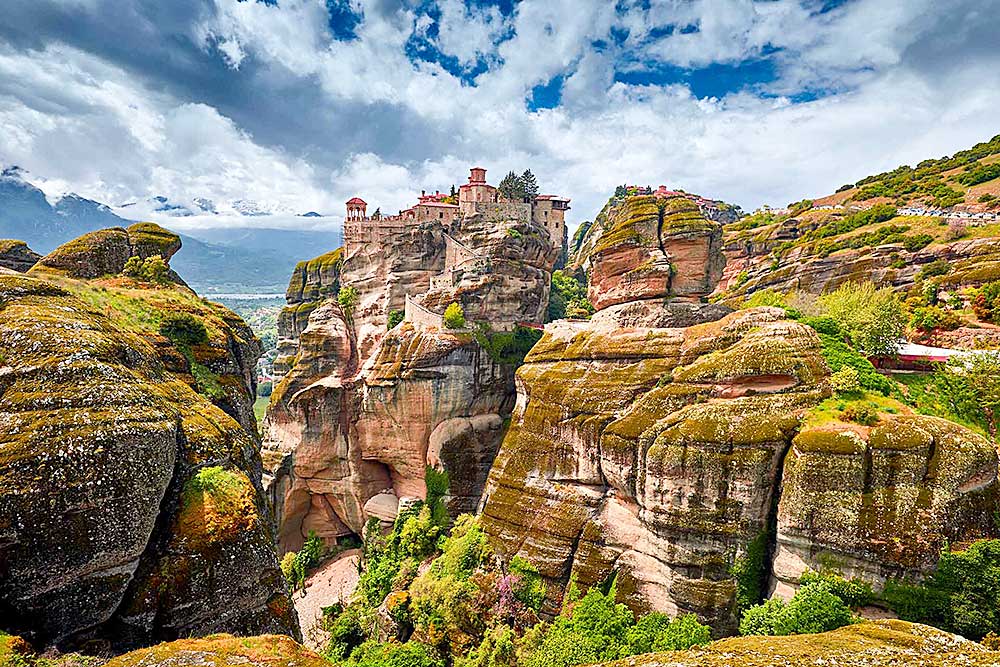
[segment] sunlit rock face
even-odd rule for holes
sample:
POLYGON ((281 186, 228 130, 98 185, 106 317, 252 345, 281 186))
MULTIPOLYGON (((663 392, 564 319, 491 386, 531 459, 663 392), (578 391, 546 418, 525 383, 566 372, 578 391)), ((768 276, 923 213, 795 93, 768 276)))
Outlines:
POLYGON ((831 393, 820 341, 813 329, 787 318, 782 309, 760 308, 737 311, 701 302, 722 271, 718 226, 699 217, 686 200, 633 197, 612 201, 595 222, 574 261, 589 272, 591 300, 600 308, 589 322, 552 322, 517 373, 518 402, 484 490, 483 523, 499 554, 522 557, 537 566, 548 582, 547 611, 556 614, 569 581, 584 589, 617 574, 619 597, 637 611, 695 612, 719 633, 734 631, 736 591, 748 584, 790 596, 803 570, 840 558, 846 570, 880 585, 887 576, 918 575, 932 565, 943 541, 990 535, 989 513, 997 508, 997 457, 995 447, 965 428, 926 416, 901 416, 874 429, 841 424, 803 429, 803 416, 831 393), (750 564, 750 582, 732 574, 736 563, 750 564))
POLYGON ((513 329, 518 323, 541 323, 547 307, 552 268, 560 252, 544 228, 499 206, 450 222, 431 221, 404 227, 382 243, 361 244, 302 264, 293 277, 279 325, 283 378, 276 386, 266 420, 264 457, 283 549, 297 549, 311 531, 329 541, 361 532, 372 513, 365 511, 366 502, 387 491, 399 501, 424 497, 427 466, 449 475, 447 503, 452 514, 475 510, 515 399, 514 366, 491 341, 496 331, 513 329), (462 305, 469 327, 456 331, 444 327, 440 316, 451 302, 462 305), (346 310, 336 299, 342 287, 355 289, 358 303, 346 310), (387 331, 388 316, 396 310, 408 319, 387 331))

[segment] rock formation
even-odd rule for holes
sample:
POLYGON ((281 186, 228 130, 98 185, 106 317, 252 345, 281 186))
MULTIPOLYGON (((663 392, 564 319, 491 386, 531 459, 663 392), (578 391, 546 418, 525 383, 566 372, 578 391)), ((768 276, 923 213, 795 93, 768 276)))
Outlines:
POLYGON ((0 361, 0 614, 8 628, 39 644, 71 645, 96 638, 119 648, 214 631, 298 633, 297 624, 277 562, 272 521, 260 481, 261 469, 251 404, 254 390, 253 366, 260 353, 259 343, 235 313, 204 301, 182 285, 145 286, 113 274, 131 254, 168 256, 180 240, 153 224, 93 233, 53 252, 26 275, 0 275, 0 337, 5 341, 0 361), (208 340, 187 345, 161 336, 156 324, 167 312, 185 311, 204 324, 208 340))
POLYGON ((6 269, 20 273, 24 273, 37 263, 41 256, 31 250, 24 241, 10 240, 0 240, 0 269, 6 269))
POLYGON ((689 650, 637 656, 606 664, 606 667, 729 667, 736 665, 747 667, 773 667, 777 665, 836 665, 840 667, 893 667, 897 665, 911 665, 925 667, 949 667, 953 665, 967 665, 971 667, 992 667, 1000 663, 1000 653, 989 650, 983 645, 927 626, 895 620, 882 620, 850 625, 830 632, 776 637, 734 637, 689 650))
POLYGON ((786 319, 781 309, 757 308, 719 316, 719 307, 700 304, 721 268, 718 226, 702 220, 681 201, 646 196, 612 200, 587 234, 601 236, 583 244, 575 262, 589 269, 592 300, 604 306, 589 322, 562 321, 550 324, 517 373, 518 403, 484 491, 483 523, 499 552, 509 559, 517 554, 537 566, 548 583, 548 611, 555 612, 569 580, 586 589, 617 572, 619 595, 637 611, 695 612, 722 634, 735 629, 735 597, 740 586, 766 584, 787 596, 805 567, 817 568, 827 558, 842 560, 847 571, 880 584, 889 575, 915 575, 932 565, 944 540, 987 536, 998 529, 989 519, 998 502, 996 447, 967 429, 930 417, 904 414, 872 430, 838 423, 804 428, 807 412, 830 394, 820 340, 811 327, 786 319), (753 561, 751 581, 739 581, 732 573, 736 559, 753 561), (678 300, 686 320, 678 323, 678 300))
POLYGON ((367 501, 387 490, 398 500, 424 497, 427 465, 449 474, 448 504, 452 512, 474 511, 514 401, 513 363, 505 358, 503 346, 514 342, 516 323, 541 323, 547 306, 551 270, 560 252, 544 227, 530 220, 528 203, 487 203, 459 218, 384 225, 382 242, 351 243, 349 253, 339 250, 298 265, 288 290, 288 303, 279 320, 279 370, 287 372, 275 388, 266 421, 265 462, 271 472, 270 490, 279 520, 282 549, 297 549, 311 530, 328 541, 361 532, 369 517, 385 518, 384 503, 366 510, 367 501), (450 303, 461 304, 469 327, 458 331, 445 329, 441 315, 450 303), (336 299, 341 288, 356 290, 357 303, 345 309, 336 299), (387 331, 387 320, 394 311, 407 319, 387 331))

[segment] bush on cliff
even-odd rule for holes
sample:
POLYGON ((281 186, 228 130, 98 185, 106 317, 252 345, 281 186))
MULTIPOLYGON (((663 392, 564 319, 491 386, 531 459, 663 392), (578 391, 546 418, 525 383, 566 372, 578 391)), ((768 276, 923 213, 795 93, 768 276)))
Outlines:
POLYGON ((978 541, 963 551, 943 552, 932 576, 922 584, 889 581, 882 596, 903 620, 926 623, 977 640, 992 632, 1000 634, 1000 539, 978 541))
POLYGON ((341 287, 338 293, 337 300, 345 319, 349 321, 353 318, 353 314, 359 300, 360 296, 356 288, 350 285, 341 287))
POLYGON ((159 329, 161 334, 172 341, 183 346, 197 345, 207 343, 209 338, 206 326, 200 319, 190 313, 180 312, 178 313, 167 313, 163 316, 159 329))
POLYGON ((938 392, 939 398, 947 405, 949 412, 982 428, 995 438, 1000 426, 1000 351, 991 350, 951 359, 948 363, 939 366, 934 375, 934 385, 938 392))
POLYGON ((460 304, 453 302, 446 307, 443 317, 443 321, 446 328, 451 329, 463 329, 466 325, 466 321, 463 308, 460 304))
POLYGON ((587 297, 587 289, 585 284, 580 281, 569 271, 557 270, 552 273, 550 296, 547 313, 548 322, 568 317, 585 319, 590 317, 594 310, 587 297))
POLYGON ((776 635, 809 634, 829 631, 852 623, 854 618, 849 608, 842 599, 832 592, 830 584, 824 581, 816 581, 801 587, 787 604, 779 598, 771 598, 764 603, 750 608, 743 615, 739 629, 741 635, 776 635))
POLYGON ((156 284, 165 284, 169 282, 169 267, 165 260, 159 255, 153 255, 144 260, 138 256, 132 256, 126 262, 122 270, 122 275, 135 279, 156 284))
POLYGON ((871 282, 846 284, 820 298, 820 303, 824 310, 837 324, 852 346, 868 355, 892 355, 896 353, 898 343, 903 337, 907 321, 902 304, 897 295, 891 288, 878 288, 871 282))

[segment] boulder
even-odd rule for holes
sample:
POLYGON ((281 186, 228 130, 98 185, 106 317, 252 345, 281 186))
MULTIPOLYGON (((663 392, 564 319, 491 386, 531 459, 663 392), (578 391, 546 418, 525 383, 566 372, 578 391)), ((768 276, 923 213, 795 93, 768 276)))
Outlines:
POLYGON ((37 263, 41 256, 31 250, 24 241, 10 240, 0 240, 0 269, 6 269, 17 272, 22 273, 26 272, 37 263))

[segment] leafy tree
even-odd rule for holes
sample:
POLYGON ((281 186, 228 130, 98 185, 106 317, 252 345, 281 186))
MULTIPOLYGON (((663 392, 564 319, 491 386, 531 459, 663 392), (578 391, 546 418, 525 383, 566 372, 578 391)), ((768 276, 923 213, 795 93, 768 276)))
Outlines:
POLYGON ((446 328, 451 329, 461 329, 466 327, 466 320, 464 314, 464 310, 460 304, 453 302, 447 306, 443 317, 443 321, 446 328))
POLYGON ((1000 351, 990 350, 952 358, 935 371, 934 382, 940 396, 947 404, 953 413, 973 423, 981 425, 995 438, 1000 424, 1000 351))
POLYGON ((820 303, 828 315, 834 320, 853 346, 868 355, 894 355, 905 330, 906 320, 902 304, 897 295, 891 288, 877 288, 870 282, 844 284, 833 292, 820 298, 820 303))
POLYGON ((165 284, 169 282, 169 266, 160 255, 153 255, 144 260, 137 256, 130 257, 126 262, 122 270, 122 275, 138 280, 159 284, 165 284))
POLYGON ((133 255, 126 262, 122 270, 122 274, 127 277, 139 280, 143 278, 142 269, 143 261, 141 257, 133 255))
POLYGON ((525 198, 533 199, 539 195, 539 188, 536 177, 534 175, 530 170, 525 170, 520 178, 521 182, 521 189, 525 198))
POLYGON ((522 200, 525 195, 524 184, 521 178, 515 172, 510 171, 501 181, 498 187, 498 191, 500 195, 508 199, 518 201, 522 200))
POLYGON ((350 321, 353 317, 354 310, 359 300, 359 292, 352 286, 343 286, 339 289, 337 300, 346 320, 350 321))
POLYGON ((984 284, 976 291, 972 301, 972 308, 974 313, 979 320, 996 323, 1000 322, 1000 281, 995 281, 984 284))
POLYGON ((393 310, 389 312, 387 320, 387 329, 392 329, 396 326, 403 321, 405 316, 404 311, 400 310, 393 310))
POLYGON ((552 275, 549 303, 547 313, 548 321, 552 321, 566 317, 572 317, 585 319, 590 317, 594 310, 588 299, 586 285, 576 279, 572 273, 562 270, 555 270, 552 275))
POLYGON ((840 598, 844 603, 853 608, 861 607, 870 604, 874 598, 874 593, 870 583, 857 579, 846 579, 831 571, 823 570, 819 572, 808 570, 800 577, 799 584, 804 585, 820 582, 825 583, 833 594, 840 598))
POLYGON ((853 616, 849 608, 842 599, 833 593, 829 584, 824 581, 817 581, 803 586, 797 591, 792 600, 786 603, 779 598, 771 598, 763 604, 752 607, 745 612, 740 623, 740 635, 775 635, 808 634, 824 632, 838 628, 853 622, 853 616))
POLYGON ((883 596, 900 618, 910 621, 928 623, 973 639, 979 639, 991 633, 1000 633, 1000 540, 984 540, 973 544, 967 550, 943 553, 932 576, 921 586, 892 581, 888 582, 883 596))

